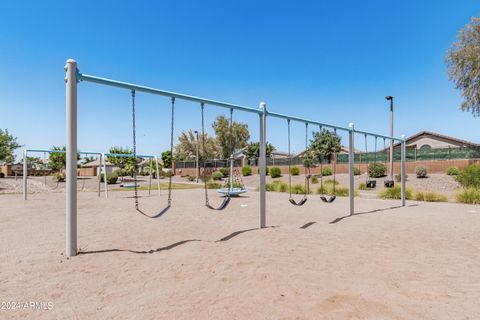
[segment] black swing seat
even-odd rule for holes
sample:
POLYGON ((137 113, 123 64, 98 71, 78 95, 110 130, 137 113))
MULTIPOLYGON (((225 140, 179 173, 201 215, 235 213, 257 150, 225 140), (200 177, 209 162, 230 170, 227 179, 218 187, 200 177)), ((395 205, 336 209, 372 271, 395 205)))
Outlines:
POLYGON ((289 202, 294 205, 298 206, 302 206, 307 202, 307 198, 305 197, 301 199, 298 203, 292 198, 289 199, 289 202))
POLYGON ((393 188, 394 186, 394 181, 390 179, 388 179, 384 181, 384 186, 387 188, 393 188))
POLYGON ((332 196, 327 198, 326 196, 320 196, 321 200, 326 203, 331 203, 335 201, 336 197, 335 195, 332 196))
POLYGON ((164 215, 171 207, 171 205, 169 205, 167 206, 159 212, 153 215, 150 215, 144 212, 140 209, 137 206, 136 211, 143 215, 149 218, 156 219, 154 218, 158 218, 164 215))
POLYGON ((205 204, 207 208, 214 210, 220 211, 226 208, 228 205, 231 199, 230 196, 227 195, 224 199, 222 203, 217 207, 214 207, 212 206, 208 203, 205 204))
POLYGON ((376 187, 376 180, 367 180, 366 183, 366 187, 372 189, 376 187))

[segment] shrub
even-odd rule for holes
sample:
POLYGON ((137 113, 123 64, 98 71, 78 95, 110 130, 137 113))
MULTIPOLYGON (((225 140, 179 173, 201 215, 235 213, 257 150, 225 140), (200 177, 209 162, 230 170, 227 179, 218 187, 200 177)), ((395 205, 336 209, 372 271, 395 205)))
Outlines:
POLYGON ((267 183, 266 186, 266 191, 286 192, 288 191, 288 184, 284 182, 280 181, 276 180, 278 181, 274 181, 271 183, 267 183))
POLYGON ((361 182, 358 187, 358 190, 362 190, 363 191, 367 190, 366 184, 365 182, 361 182))
POLYGON ((58 172, 54 174, 54 179, 58 182, 65 182, 66 177, 64 173, 58 172))
POLYGON ((282 170, 278 167, 273 167, 271 168, 270 169, 270 174, 271 178, 277 178, 282 176, 281 171, 282 170))
POLYGON ((380 163, 376 162, 378 163, 373 163, 368 166, 368 176, 372 178, 377 178, 384 177, 386 174, 386 168, 384 164, 382 163, 380 163))
POLYGON ((225 167, 220 168, 218 171, 220 171, 222 173, 223 177, 228 177, 230 174, 230 169, 225 167))
MULTIPOLYGON (((401 183, 401 173, 399 173, 395 175, 395 181, 399 183, 400 181, 401 183)), ((406 179, 407 182, 408 179, 408 175, 405 175, 406 179)))
POLYGON ((417 179, 418 178, 427 178, 427 168, 423 166, 417 166, 416 168, 415 166, 415 171, 417 179))
MULTIPOLYGON (((399 186, 395 186, 392 188, 387 188, 381 191, 379 195, 381 199, 401 199, 401 187, 399 186)), ((406 190, 406 199, 410 200, 411 198, 412 200, 412 190, 408 188, 406 190)))
POLYGON ((333 185, 333 184, 337 185, 340 183, 336 180, 330 179, 328 179, 323 182, 323 183, 327 185, 333 185))
POLYGON ((468 166, 461 170, 459 174, 457 175, 456 180, 465 188, 471 187, 480 188, 480 165, 475 165, 473 164, 468 166))
MULTIPOLYGON (((106 174, 107 178, 107 184, 113 184, 117 183, 118 177, 119 176, 115 173, 108 173, 106 174)), ((104 174, 101 174, 100 176, 100 180, 103 184, 104 180, 104 174)))
POLYGON ((161 170, 159 172, 159 177, 160 179, 165 177, 166 175, 165 171, 161 170))
POLYGON ((460 173, 460 169, 457 167, 449 167, 447 170, 446 174, 449 175, 453 175, 455 176, 459 174, 460 173))
POLYGON ((1 172, 0 173, 0 178, 5 178, 5 173, 1 172))
POLYGON ((445 195, 434 192, 419 192, 415 193, 415 200, 419 201, 436 202, 446 202, 449 200, 448 199, 445 195))
POLYGON ((300 173, 300 171, 298 167, 297 166, 293 166, 292 168, 291 166, 290 173, 293 176, 298 176, 300 173))
POLYGON ((322 176, 328 176, 332 175, 332 169, 329 167, 323 167, 321 172, 322 176))
POLYGON ((193 176, 188 175, 187 177, 188 181, 193 182, 196 178, 193 176))
POLYGON ((251 167, 247 165, 247 166, 242 167, 242 175, 245 176, 250 176, 252 173, 252 169, 251 167))
POLYGON ((216 171, 212 173, 212 179, 215 180, 220 180, 225 176, 221 173, 223 172, 217 171, 216 171))
POLYGON ((169 171, 165 172, 165 177, 172 177, 174 175, 172 171, 169 171))
POLYGON ((214 181, 210 181, 208 182, 207 183, 207 188, 210 189, 218 189, 222 188, 222 185, 219 183, 214 181))
POLYGON ((316 191, 317 194, 330 195, 342 196, 342 197, 350 195, 349 194, 349 189, 346 187, 336 187, 334 192, 332 185, 325 185, 325 183, 322 189, 322 186, 319 186, 316 191))
POLYGON ((319 181, 318 177, 314 175, 313 177, 312 175, 310 182, 313 184, 318 184, 319 182, 319 181))
MULTIPOLYGON (((238 181, 234 181, 233 184, 233 188, 243 188, 244 186, 238 181)), ((230 182, 228 181, 224 183, 223 187, 226 188, 230 188, 230 182)))
POLYGON ((112 172, 117 175, 119 177, 123 177, 128 175, 125 170, 121 169, 118 169, 112 172))
POLYGON ((360 168, 356 167, 354 167, 354 175, 361 175, 361 171, 360 168))
POLYGON ((468 187, 461 191, 456 194, 456 198, 457 202, 469 204, 480 204, 480 188, 468 187))
POLYGON ((305 186, 302 184, 295 184, 294 186, 293 184, 291 190, 292 194, 305 194, 305 186))

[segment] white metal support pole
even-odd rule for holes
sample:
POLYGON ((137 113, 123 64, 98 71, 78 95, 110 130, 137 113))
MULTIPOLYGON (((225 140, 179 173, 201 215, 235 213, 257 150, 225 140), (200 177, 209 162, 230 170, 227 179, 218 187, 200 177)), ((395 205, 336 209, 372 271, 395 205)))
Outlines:
POLYGON ((149 181, 148 194, 151 195, 152 178, 152 170, 153 166, 152 159, 151 157, 149 160, 149 181))
POLYGON ((406 148, 405 135, 402 135, 401 150, 401 194, 402 206, 406 206, 406 148))
POLYGON ((97 173, 98 181, 98 197, 101 197, 101 173, 102 159, 102 155, 100 155, 98 169, 98 175, 97 173))
POLYGON ((350 122, 349 126, 351 130, 349 132, 349 187, 349 214, 352 215, 354 214, 354 197, 355 193, 354 178, 354 124, 350 122))
POLYGON ((106 162, 106 157, 104 153, 102 153, 101 157, 103 161, 103 170, 104 186, 105 198, 108 199, 108 184, 107 179, 106 162))
POLYGON ((25 148, 23 151, 23 196, 24 200, 27 200, 27 177, 28 173, 27 160, 27 151, 25 148))
POLYGON ((266 228, 266 117, 267 115, 266 104, 263 102, 260 103, 260 108, 263 112, 260 116, 259 149, 259 153, 260 188, 259 187, 260 194, 260 228, 266 228))
POLYGON ((153 158, 155 159, 156 171, 156 175, 157 183, 158 193, 159 197, 161 195, 160 180, 160 174, 158 162, 158 158, 157 157, 153 158))
POLYGON ((68 257, 77 255, 77 81, 76 77, 77 71, 77 64, 75 60, 68 59, 65 66, 66 76, 65 80, 66 82, 66 254, 68 257))

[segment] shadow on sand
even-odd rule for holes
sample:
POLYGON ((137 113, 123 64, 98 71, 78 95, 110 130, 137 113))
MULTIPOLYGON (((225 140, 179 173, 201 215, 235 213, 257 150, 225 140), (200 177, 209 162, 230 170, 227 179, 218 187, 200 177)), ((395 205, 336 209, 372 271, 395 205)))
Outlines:
MULTIPOLYGON (((393 206, 385 208, 376 209, 362 212, 355 213, 352 215, 348 215, 341 217, 337 218, 330 222, 330 224, 334 224, 339 222, 347 218, 356 216, 361 215, 368 214, 385 211, 397 209, 404 207, 400 205, 398 206, 393 206)), ((413 204, 406 206, 407 207, 415 207, 420 205, 418 204, 413 204)))
MULTIPOLYGON (((158 252, 167 251, 190 242, 208 242, 213 243, 224 242, 229 240, 241 234, 252 231, 263 230, 259 228, 253 228, 249 229, 237 231, 225 236, 218 240, 214 241, 210 241, 195 239, 184 240, 171 244, 167 246, 154 249, 146 251, 142 251, 126 249, 109 249, 86 251, 80 249, 78 253, 80 255, 93 254, 115 252, 127 252, 137 254, 152 254, 158 252)), ((277 228, 279 226, 269 226, 263 229, 273 228, 277 228)))

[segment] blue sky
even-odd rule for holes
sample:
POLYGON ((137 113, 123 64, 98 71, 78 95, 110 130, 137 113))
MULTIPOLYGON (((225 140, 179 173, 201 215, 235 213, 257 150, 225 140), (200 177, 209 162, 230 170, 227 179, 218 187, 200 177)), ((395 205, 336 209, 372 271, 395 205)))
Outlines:
MULTIPOLYGON (((393 94, 396 104, 395 135, 410 135, 422 130, 430 130, 478 142, 479 119, 459 110, 461 96, 448 79, 443 57, 459 29, 480 12, 480 3, 475 1, 353 1, 160 1, 85 1, 70 5, 68 1, 4 1, 0 3, 0 127, 7 128, 28 148, 44 148, 65 143, 65 91, 63 66, 66 58, 76 58, 81 72, 254 107, 264 100, 270 110, 344 126, 353 121, 359 129, 388 134, 388 104, 383 97, 393 94)), ((132 146, 129 91, 86 83, 79 83, 79 148, 84 151, 106 151, 111 145, 132 146)), ((139 94, 137 101, 138 152, 158 154, 169 147, 169 101, 165 98, 139 94)), ((176 135, 182 130, 200 129, 199 105, 178 101, 176 135)), ((279 149, 286 150, 286 122, 272 119, 268 124, 268 139, 279 149)), ((235 113, 236 120, 249 123, 253 140, 258 139, 258 121, 257 116, 235 113)), ((295 152, 302 149, 304 127, 295 124, 292 128, 295 152)), ((225 110, 208 107, 206 119, 210 122, 225 110)), ((364 146, 358 136, 358 147, 364 146)))

